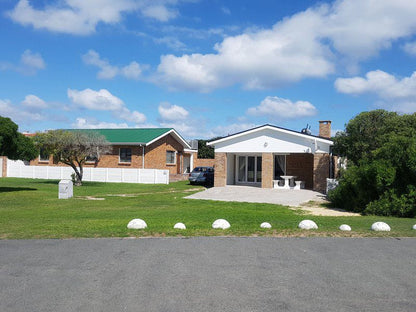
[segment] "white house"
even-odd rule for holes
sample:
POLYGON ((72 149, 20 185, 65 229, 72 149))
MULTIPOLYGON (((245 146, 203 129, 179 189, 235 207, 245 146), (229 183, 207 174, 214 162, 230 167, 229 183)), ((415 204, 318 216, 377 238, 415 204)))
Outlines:
POLYGON ((272 182, 278 180, 283 176, 295 176, 296 180, 303 181, 306 188, 324 192, 326 185, 326 180, 330 175, 332 162, 331 149, 333 143, 330 138, 331 121, 320 121, 320 128, 319 137, 308 134, 282 128, 268 124, 231 135, 208 143, 215 148, 215 186, 236 185, 245 185, 260 186, 264 188, 271 188, 277 184, 272 182))

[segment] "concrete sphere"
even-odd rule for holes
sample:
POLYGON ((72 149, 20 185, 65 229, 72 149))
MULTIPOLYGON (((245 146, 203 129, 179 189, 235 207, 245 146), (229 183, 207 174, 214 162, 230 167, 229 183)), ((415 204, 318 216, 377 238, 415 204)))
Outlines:
POLYGON ((185 230, 186 228, 185 224, 183 223, 177 223, 174 225, 174 229, 178 229, 185 230))
POLYGON ((147 225, 145 221, 141 219, 134 219, 130 221, 127 226, 128 229, 143 229, 147 228, 147 225))
POLYGON ((342 231, 351 231, 351 227, 350 226, 346 224, 343 224, 338 228, 342 231))
POLYGON ((264 223, 261 223, 260 227, 265 229, 269 229, 272 228, 271 224, 267 222, 262 222, 264 223))
POLYGON ((416 230, 416 224, 414 226, 413 224, 413 228, 412 226, 413 230, 416 230))
POLYGON ((217 221, 216 219, 212 225, 212 228, 217 229, 226 229, 230 228, 230 224, 227 220, 223 219, 217 219, 217 221))
POLYGON ((298 226, 299 228, 307 230, 314 229, 318 229, 318 227, 316 223, 314 221, 310 220, 304 220, 300 222, 298 226))
POLYGON ((374 231, 390 231, 391 229, 389 225, 387 223, 383 222, 376 222, 372 224, 371 229, 374 231))

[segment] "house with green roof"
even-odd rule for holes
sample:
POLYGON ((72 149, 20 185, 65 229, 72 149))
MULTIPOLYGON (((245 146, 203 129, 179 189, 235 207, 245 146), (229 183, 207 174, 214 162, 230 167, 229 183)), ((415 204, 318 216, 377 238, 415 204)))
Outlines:
MULTIPOLYGON (((197 150, 191 148, 187 141, 173 128, 125 128, 123 129, 67 129, 71 131, 96 132, 104 136, 111 145, 110 153, 105 155, 101 155, 100 159, 91 159, 85 163, 85 167, 110 168, 160 169, 169 170, 170 175, 181 174, 190 172, 193 168, 197 157, 197 150)), ((43 165, 56 166, 61 164, 54 164, 51 156, 47 155, 40 155, 38 159, 31 161, 31 165, 43 165)))

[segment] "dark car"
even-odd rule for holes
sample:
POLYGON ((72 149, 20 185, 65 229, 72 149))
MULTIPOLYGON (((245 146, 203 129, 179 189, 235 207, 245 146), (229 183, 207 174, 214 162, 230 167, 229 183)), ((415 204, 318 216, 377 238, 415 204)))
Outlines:
POLYGON ((212 167, 195 167, 191 173, 190 172, 189 177, 188 179, 191 185, 192 184, 200 184, 213 185, 214 179, 214 168, 212 167))

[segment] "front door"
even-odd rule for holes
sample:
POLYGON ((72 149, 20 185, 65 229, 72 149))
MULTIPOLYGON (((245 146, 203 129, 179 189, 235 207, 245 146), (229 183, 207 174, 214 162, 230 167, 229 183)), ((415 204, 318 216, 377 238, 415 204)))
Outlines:
POLYGON ((238 156, 237 167, 237 184, 250 184, 248 185, 255 184, 261 184, 262 166, 262 156, 238 156))

